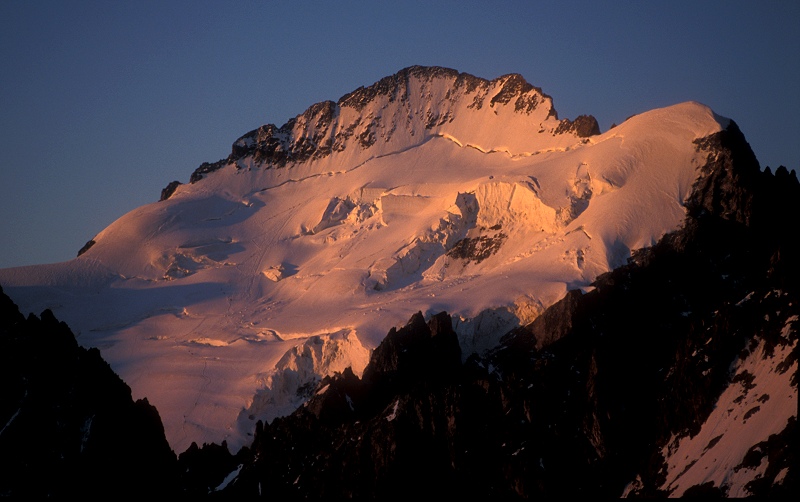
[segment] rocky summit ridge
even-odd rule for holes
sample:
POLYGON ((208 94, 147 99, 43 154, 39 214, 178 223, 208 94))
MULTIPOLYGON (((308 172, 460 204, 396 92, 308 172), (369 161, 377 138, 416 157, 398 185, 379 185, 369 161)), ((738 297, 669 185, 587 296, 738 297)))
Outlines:
MULTIPOLYGON (((236 140, 228 157, 212 163, 204 163, 191 174, 190 182, 195 183, 211 172, 229 165, 241 168, 252 164, 268 168, 278 168, 321 159, 345 150, 358 150, 373 156, 387 153, 387 149, 406 148, 445 131, 463 130, 476 121, 483 123, 478 129, 493 127, 500 133, 510 127, 517 128, 520 122, 529 138, 537 134, 575 136, 582 138, 601 133, 596 119, 589 115, 578 116, 574 121, 567 119, 559 120, 551 98, 540 89, 530 84, 519 74, 510 74, 488 80, 451 69, 433 66, 410 66, 367 87, 361 87, 341 97, 337 102, 325 101, 313 105, 281 126, 267 124, 245 134, 236 140), (519 116, 509 124, 509 111, 519 116), (243 161, 252 158, 251 164, 243 161)), ((465 131, 467 142, 473 136, 465 131)))

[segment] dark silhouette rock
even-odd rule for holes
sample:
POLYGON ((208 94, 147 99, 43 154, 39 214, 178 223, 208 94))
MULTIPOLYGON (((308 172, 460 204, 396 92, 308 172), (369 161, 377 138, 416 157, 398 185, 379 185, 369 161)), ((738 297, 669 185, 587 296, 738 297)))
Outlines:
POLYGON ((182 183, 176 180, 171 182, 162 190, 161 195, 159 201, 163 201, 169 199, 174 193, 177 189, 182 183))
POLYGON ((96 242, 96 241, 92 239, 88 241, 87 241, 85 245, 79 250, 77 256, 80 256, 90 249, 96 242))
POLYGON ((0 451, 4 466, 0 473, 0 493, 13 498, 118 497, 122 491, 131 497, 155 493, 167 495, 178 493, 176 459, 166 440, 158 412, 145 399, 133 402, 129 388, 102 359, 98 350, 81 348, 66 324, 57 320, 48 309, 38 317, 31 314, 25 319, 0 288, 0 394, 0 420, 4 425, 0 433, 0 451))

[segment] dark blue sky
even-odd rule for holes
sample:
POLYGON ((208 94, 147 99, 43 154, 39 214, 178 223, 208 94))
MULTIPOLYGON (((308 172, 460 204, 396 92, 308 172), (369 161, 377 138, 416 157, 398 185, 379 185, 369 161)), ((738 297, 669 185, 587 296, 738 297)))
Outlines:
POLYGON ((161 1, 78 2, 6 0, 0 3, 0 114, 0 268, 69 260, 84 243, 113 221, 138 206, 158 200, 162 188, 173 179, 185 182, 200 163, 226 157, 235 138, 264 123, 282 124, 317 101, 332 99, 414 64, 444 66, 489 79, 516 72, 553 97, 560 118, 594 114, 603 130, 635 113, 688 100, 699 101, 738 123, 763 166, 800 168, 800 2, 681 1, 493 2, 161 1))

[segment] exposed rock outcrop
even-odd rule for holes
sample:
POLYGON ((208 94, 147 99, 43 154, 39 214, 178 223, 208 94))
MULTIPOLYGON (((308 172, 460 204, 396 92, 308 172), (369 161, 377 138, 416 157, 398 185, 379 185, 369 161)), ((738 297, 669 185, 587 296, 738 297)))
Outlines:
POLYGON ((570 132, 574 132, 578 137, 585 138, 600 134, 600 129, 597 120, 592 115, 579 115, 574 121, 567 119, 563 119, 555 131, 555 134, 562 134, 570 132))
POLYGON ((87 241, 85 245, 78 251, 77 256, 81 256, 93 246, 97 243, 94 239, 90 239, 92 240, 87 241))
POLYGON ((182 183, 176 180, 171 182, 162 190, 161 194, 160 201, 163 201, 168 199, 174 194, 177 189, 182 183))

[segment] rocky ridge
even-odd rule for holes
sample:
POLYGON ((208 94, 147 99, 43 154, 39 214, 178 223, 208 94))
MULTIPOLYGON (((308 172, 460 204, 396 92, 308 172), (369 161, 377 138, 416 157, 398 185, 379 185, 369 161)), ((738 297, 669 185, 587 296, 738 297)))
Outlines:
MULTIPOLYGON (((212 163, 204 163, 191 174, 190 182, 195 183, 212 172, 231 165, 241 168, 252 165, 268 168, 279 168, 326 158, 334 153, 357 149, 380 155, 378 145, 396 145, 395 149, 402 148, 453 127, 453 121, 465 121, 455 111, 461 110, 483 119, 504 109, 532 118, 526 124, 532 134, 563 135, 575 138, 583 138, 601 133, 595 117, 583 115, 572 121, 568 119, 560 120, 549 96, 516 73, 488 80, 447 68, 411 66, 368 87, 361 87, 341 97, 337 102, 325 101, 312 105, 304 112, 279 127, 273 124, 267 124, 247 133, 236 140, 228 157, 212 163)), ((175 192, 174 182, 162 192, 162 200, 175 192)))

